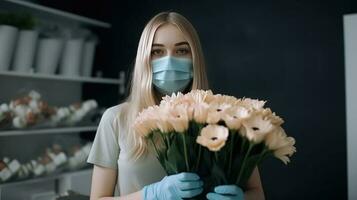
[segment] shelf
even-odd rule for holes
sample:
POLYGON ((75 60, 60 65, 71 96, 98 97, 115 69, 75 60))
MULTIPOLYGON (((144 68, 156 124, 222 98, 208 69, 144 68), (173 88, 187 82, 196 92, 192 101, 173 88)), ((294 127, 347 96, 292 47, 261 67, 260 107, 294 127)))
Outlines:
POLYGON ((57 128, 37 129, 17 130, 12 130, 0 131, 0 136, 6 136, 25 135, 44 134, 48 134, 67 133, 72 133, 90 131, 95 131, 97 130, 97 126, 85 126, 81 127, 69 127, 57 128))
POLYGON ((0 0, 0 8, 4 8, 4 10, 10 11, 14 10, 15 11, 30 12, 35 16, 41 19, 50 19, 50 20, 63 22, 69 24, 85 25, 90 26, 95 26, 105 28, 110 28, 111 24, 97 20, 89 18, 75 14, 44 6, 34 3, 26 1, 20 0, 0 0))
POLYGON ((4 188, 5 187, 14 187, 26 184, 33 184, 35 183, 49 181, 59 179, 67 176, 84 174, 91 173, 92 169, 93 168, 87 168, 81 170, 64 172, 57 174, 49 175, 41 177, 37 177, 20 181, 16 181, 7 183, 4 183, 0 184, 0 189, 4 188))
POLYGON ((20 77, 27 78, 41 79, 54 80, 66 81, 81 82, 93 83, 108 84, 112 84, 117 85, 121 84, 122 81, 118 78, 119 79, 102 78, 86 77, 78 77, 72 76, 74 77, 69 76, 57 75, 51 75, 35 73, 22 73, 11 71, 0 71, 0 76, 20 77))

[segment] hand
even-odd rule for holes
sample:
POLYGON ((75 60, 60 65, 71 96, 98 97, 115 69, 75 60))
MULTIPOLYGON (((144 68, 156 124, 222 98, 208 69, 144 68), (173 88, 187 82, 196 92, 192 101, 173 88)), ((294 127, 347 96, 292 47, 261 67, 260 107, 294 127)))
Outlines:
POLYGON ((244 200, 244 194, 241 188, 235 185, 222 185, 214 188, 214 193, 208 193, 206 196, 208 200, 244 200))
POLYGON ((183 198, 190 198, 200 194, 203 190, 203 183, 198 175, 194 173, 189 173, 183 172, 185 173, 181 173, 169 176, 165 176, 160 182, 155 183, 145 186, 142 190, 143 200, 180 200, 183 198))

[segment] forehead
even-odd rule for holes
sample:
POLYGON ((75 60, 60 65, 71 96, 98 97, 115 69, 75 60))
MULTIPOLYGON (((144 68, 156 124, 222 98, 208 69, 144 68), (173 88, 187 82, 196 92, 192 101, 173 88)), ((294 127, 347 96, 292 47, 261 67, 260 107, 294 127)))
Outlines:
POLYGON ((185 38, 183 33, 178 29, 176 25, 170 24, 169 23, 161 26, 157 29, 154 36, 153 43, 158 44, 162 44, 166 46, 170 46, 175 44, 179 42, 187 42, 187 40, 185 38))

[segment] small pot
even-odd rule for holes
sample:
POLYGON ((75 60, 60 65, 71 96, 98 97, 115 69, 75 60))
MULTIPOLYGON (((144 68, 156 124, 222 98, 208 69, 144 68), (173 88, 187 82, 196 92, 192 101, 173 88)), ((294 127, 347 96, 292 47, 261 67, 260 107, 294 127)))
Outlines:
POLYGON ((95 54, 95 50, 97 43, 96 41, 86 41, 84 44, 83 50, 82 63, 81 74, 82 76, 91 77, 92 73, 93 63, 95 54))
POLYGON ((18 29, 15 27, 7 25, 0 25, 0 71, 5 71, 9 70, 10 63, 12 58, 18 33, 18 29))
POLYGON ((30 72, 33 65, 34 58, 35 52, 38 36, 38 32, 34 30, 20 30, 19 35, 14 58, 13 67, 14 70, 20 72, 30 72))
POLYGON ((38 51, 36 57, 36 72, 44 74, 55 74, 59 61, 63 45, 63 43, 62 39, 56 38, 44 38, 39 40, 38 49, 38 51))
POLYGON ((65 43, 64 49, 60 65, 60 74, 67 76, 80 76, 80 69, 82 57, 83 43, 83 39, 79 38, 77 39, 68 39, 65 43))

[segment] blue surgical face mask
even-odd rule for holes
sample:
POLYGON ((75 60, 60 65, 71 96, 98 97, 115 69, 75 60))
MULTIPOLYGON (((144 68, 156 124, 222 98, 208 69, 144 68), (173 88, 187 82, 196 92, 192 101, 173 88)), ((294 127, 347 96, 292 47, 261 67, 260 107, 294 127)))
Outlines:
POLYGON ((170 95, 174 92, 183 91, 188 85, 191 81, 193 77, 193 65, 191 59, 174 57, 168 56, 156 59, 151 62, 153 74, 153 81, 152 79, 154 85, 161 93, 166 95, 170 95))

